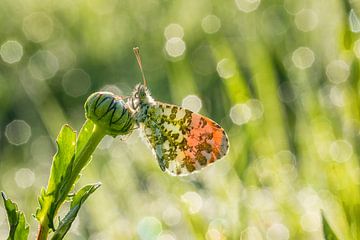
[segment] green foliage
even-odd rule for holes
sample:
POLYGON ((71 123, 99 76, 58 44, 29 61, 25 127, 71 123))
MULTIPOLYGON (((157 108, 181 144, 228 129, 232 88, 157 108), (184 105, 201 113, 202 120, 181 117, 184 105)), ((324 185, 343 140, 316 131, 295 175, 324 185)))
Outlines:
POLYGON ((100 187, 100 183, 96 183, 98 184, 87 185, 78 191, 72 199, 69 212, 66 215, 60 222, 59 225, 51 239, 54 240, 58 240, 62 239, 70 228, 78 213, 80 209, 80 208, 89 195, 93 193, 96 189, 100 187))
POLYGON ((326 218, 322 212, 321 217, 322 215, 322 220, 323 232, 325 240, 338 240, 338 238, 328 223, 326 219, 326 218))
POLYGON ((56 141, 58 150, 54 157, 47 189, 48 190, 42 189, 39 199, 40 208, 37 211, 36 216, 39 222, 48 223, 50 228, 54 230, 54 225, 53 220, 55 216, 56 212, 67 196, 68 189, 74 184, 70 181, 73 177, 73 172, 75 155, 76 139, 76 133, 72 130, 70 126, 64 125, 61 130, 58 136, 56 141))
POLYGON ((29 232, 29 227, 27 223, 26 222, 24 214, 20 211, 18 209, 17 205, 5 196, 5 195, 2 191, 2 196, 4 203, 5 208, 7 213, 10 230, 8 238, 8 240, 27 240, 29 232))
POLYGON ((44 229, 42 230, 47 232, 49 228, 56 232, 56 239, 60 239, 66 234, 77 214, 83 202, 86 198, 100 186, 99 184, 86 186, 77 193, 73 199, 70 211, 60 224, 59 229, 55 230, 54 220, 58 210, 68 196, 69 193, 80 176, 80 172, 91 161, 91 155, 102 138, 104 134, 101 130, 99 131, 92 122, 88 120, 84 124, 77 138, 76 133, 70 126, 66 125, 63 126, 57 138, 57 152, 54 156, 47 189, 42 189, 39 199, 39 207, 36 214, 36 217, 44 229))

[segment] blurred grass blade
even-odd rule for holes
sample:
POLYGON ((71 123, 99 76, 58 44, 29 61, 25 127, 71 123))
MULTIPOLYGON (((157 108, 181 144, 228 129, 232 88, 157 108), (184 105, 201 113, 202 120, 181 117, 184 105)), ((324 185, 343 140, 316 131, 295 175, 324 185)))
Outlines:
POLYGON ((52 240, 58 240, 63 239, 63 238, 70 228, 78 213, 80 209, 80 208, 89 195, 93 193, 95 190, 99 188, 101 184, 99 183, 95 183, 97 184, 87 185, 85 186, 77 192, 73 198, 70 206, 70 210, 66 215, 63 220, 62 219, 60 223, 52 238, 52 240))
POLYGON ((10 232, 8 238, 8 240, 26 240, 28 237, 29 231, 29 227, 27 223, 26 222, 24 214, 20 211, 18 209, 17 205, 5 196, 6 195, 2 192, 1 194, 4 201, 4 205, 7 213, 9 225, 10 227, 10 232))
POLYGON ((322 212, 322 217, 323 231, 325 240, 338 240, 338 238, 331 228, 326 219, 323 213, 322 212))
POLYGON ((53 220, 55 215, 58 208, 64 200, 66 196, 64 193, 66 186, 71 178, 75 153, 76 134, 69 125, 64 125, 61 130, 56 140, 57 144, 57 152, 54 156, 49 180, 47 190, 42 189, 39 199, 40 209, 39 207, 36 213, 36 217, 40 223, 44 224, 48 224, 49 228, 55 229, 54 228, 53 220))

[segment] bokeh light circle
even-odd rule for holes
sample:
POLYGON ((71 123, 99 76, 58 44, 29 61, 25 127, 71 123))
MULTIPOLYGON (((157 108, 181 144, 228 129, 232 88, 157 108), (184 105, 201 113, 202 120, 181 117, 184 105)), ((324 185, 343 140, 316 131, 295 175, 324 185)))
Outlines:
POLYGON ((333 141, 330 146, 329 152, 332 159, 337 162, 345 162, 349 160, 353 154, 353 148, 349 141, 342 139, 334 141, 333 141))
POLYGON ((11 64, 15 63, 20 61, 23 55, 23 49, 22 45, 18 42, 13 40, 9 40, 2 44, 0 50, 0 54, 3 61, 8 63, 11 64))
POLYGON ((315 11, 314 11, 310 9, 304 9, 300 11, 295 15, 295 23, 298 29, 304 32, 308 32, 313 30, 317 27, 318 23, 318 16, 315 11))
POLYGON ((236 5, 237 7, 240 11, 248 13, 256 10, 259 6, 261 1, 259 0, 235 0, 236 5))
POLYGON ((220 231, 216 229, 211 228, 210 227, 206 233, 206 240, 220 240, 224 239, 224 237, 220 231))
POLYGON ((247 104, 235 104, 230 110, 230 117, 233 123, 237 125, 241 125, 247 123, 251 118, 251 110, 247 104))
POLYGON ((266 234, 266 239, 269 240, 288 240, 290 235, 289 232, 288 228, 284 225, 280 223, 274 223, 267 229, 266 234))
POLYGON ((31 74, 35 79, 41 80, 45 80, 51 78, 55 75, 59 68, 59 65, 57 57, 51 52, 49 51, 41 50, 37 52, 32 56, 31 57, 29 61, 28 67, 31 74))
POLYGON ((305 69, 311 67, 315 60, 315 55, 314 53, 310 48, 306 47, 299 47, 293 52, 292 56, 292 60, 295 66, 300 69, 305 69))
POLYGON ((37 43, 37 42, 41 42, 46 40, 49 38, 53 31, 53 22, 50 16, 49 17, 46 13, 40 12, 35 12, 37 13, 33 13, 23 19, 23 30, 27 39, 37 43))
POLYGON ((164 33, 165 38, 168 40, 172 38, 180 38, 182 39, 184 35, 184 31, 182 26, 176 23, 171 23, 165 28, 164 33))
POLYGON ((200 98, 198 96, 194 95, 187 95, 182 101, 182 107, 186 108, 194 112, 199 112, 202 106, 202 102, 200 98))
POLYGON ((155 240, 157 237, 162 231, 162 227, 161 223, 157 218, 148 216, 141 219, 137 226, 137 232, 140 237, 140 239, 145 240, 155 240))
POLYGON ((163 211, 162 216, 163 221, 169 226, 173 226, 178 224, 181 220, 182 215, 181 214, 181 213, 177 208, 169 206, 163 211))
POLYGON ((65 92, 70 96, 74 97, 78 97, 83 95, 87 93, 91 85, 91 82, 89 74, 87 74, 84 70, 80 69, 71 69, 66 72, 63 77, 62 82, 63 87, 65 92))
POLYGON ((236 66, 234 62, 226 58, 220 60, 217 65, 216 69, 218 73, 218 75, 222 78, 226 79, 230 78, 235 75, 236 70, 236 66))
POLYGON ((171 57, 175 58, 179 57, 183 55, 186 49, 186 45, 184 41, 181 38, 177 37, 172 37, 166 41, 165 48, 167 54, 171 57))
POLYGON ((8 124, 5 129, 5 135, 9 143, 13 144, 14 145, 21 145, 27 143, 29 139, 31 136, 31 127, 23 120, 14 120, 8 124))
POLYGON ((257 99, 251 99, 246 102, 246 103, 249 108, 251 112, 251 120, 256 120, 262 118, 264 110, 262 102, 257 99))
POLYGON ((326 74, 329 80, 334 83, 337 84, 344 82, 347 80, 350 74, 350 67, 345 61, 341 60, 334 60, 327 65, 326 70, 326 74))
POLYGON ((27 168, 22 168, 18 170, 17 170, 15 174, 15 181, 18 187, 22 188, 24 189, 32 186, 35 180, 35 175, 33 171, 27 168))
POLYGON ((201 197, 198 193, 190 191, 188 192, 187 192, 181 196, 181 200, 188 205, 189 212, 192 214, 194 214, 200 211, 203 205, 203 201, 201 197))
POLYGON ((205 33, 212 34, 218 32, 221 27, 221 20, 215 15, 208 15, 202 19, 201 26, 205 33))

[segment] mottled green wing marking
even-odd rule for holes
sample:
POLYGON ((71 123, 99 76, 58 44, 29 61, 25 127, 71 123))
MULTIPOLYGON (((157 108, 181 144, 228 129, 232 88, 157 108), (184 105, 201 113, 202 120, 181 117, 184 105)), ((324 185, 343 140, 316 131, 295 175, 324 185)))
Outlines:
POLYGON ((149 106, 145 117, 142 124, 145 135, 159 163, 161 169, 168 172, 173 175, 186 175, 204 167, 225 155, 228 149, 228 141, 225 132, 220 126, 210 119, 175 105, 156 102, 156 104, 149 106))

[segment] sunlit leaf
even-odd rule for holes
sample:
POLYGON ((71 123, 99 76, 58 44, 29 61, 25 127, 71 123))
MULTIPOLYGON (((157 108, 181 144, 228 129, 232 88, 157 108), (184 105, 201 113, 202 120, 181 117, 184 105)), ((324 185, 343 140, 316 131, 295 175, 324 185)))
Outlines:
POLYGON ((70 228, 78 213, 82 205, 89 195, 93 193, 96 189, 100 187, 100 183, 96 183, 98 184, 87 185, 80 189, 73 198, 71 202, 70 209, 69 211, 64 218, 60 222, 59 226, 55 232, 52 238, 52 240, 58 240, 63 239, 63 238, 70 228))
POLYGON ((5 208, 7 213, 10 230, 8 238, 8 240, 26 240, 28 237, 29 231, 29 227, 27 223, 26 222, 24 214, 20 211, 18 209, 17 205, 5 196, 5 195, 2 191, 2 196, 4 203, 5 208))
POLYGON ((37 211, 36 216, 38 220, 42 223, 48 223, 50 228, 54 229, 53 219, 56 212, 59 207, 66 197, 67 193, 66 188, 71 178, 74 158, 75 156, 75 152, 76 134, 69 125, 64 125, 61 130, 56 140, 57 144, 57 152, 54 156, 49 180, 47 189, 42 189, 39 199, 40 208, 37 211))

